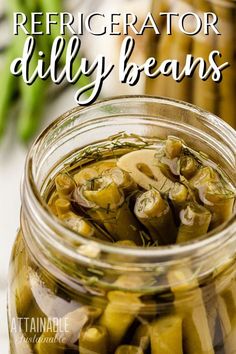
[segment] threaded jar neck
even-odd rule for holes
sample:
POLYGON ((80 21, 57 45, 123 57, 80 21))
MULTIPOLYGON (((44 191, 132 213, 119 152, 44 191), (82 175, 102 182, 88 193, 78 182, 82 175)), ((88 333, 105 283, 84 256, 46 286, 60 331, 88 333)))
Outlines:
MULTIPOLYGON (((224 225, 215 230, 211 236, 188 244, 149 248, 118 247, 101 241, 96 242, 80 236, 67 228, 49 213, 45 200, 42 196, 50 179, 55 177, 65 163, 69 163, 86 147, 97 144, 111 136, 123 131, 130 134, 153 138, 166 139, 168 135, 177 135, 194 149, 208 154, 209 158, 218 162, 226 172, 234 184, 236 180, 236 132, 220 119, 189 104, 168 99, 143 96, 129 96, 101 101, 87 108, 75 108, 62 116, 48 127, 39 137, 33 145, 27 157, 24 180, 22 187, 22 229, 25 240, 34 258, 43 266, 52 270, 58 277, 62 276, 76 282, 78 276, 77 269, 82 270, 83 276, 97 276, 100 282, 109 282, 112 274, 120 274, 129 273, 133 276, 143 274, 163 275, 173 269, 178 270, 192 268, 191 274, 205 277, 228 259, 234 258, 236 246, 236 224, 235 215, 224 225)), ((151 285, 162 287, 168 285, 164 276, 161 283, 151 285)))

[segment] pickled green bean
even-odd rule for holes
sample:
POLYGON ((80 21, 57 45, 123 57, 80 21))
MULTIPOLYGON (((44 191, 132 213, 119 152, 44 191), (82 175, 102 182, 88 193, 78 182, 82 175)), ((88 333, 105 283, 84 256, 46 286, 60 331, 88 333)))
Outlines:
POLYGON ((139 228, 137 222, 128 205, 125 199, 123 191, 116 185, 111 177, 106 176, 102 176, 93 181, 94 180, 88 181, 87 186, 84 185, 76 190, 75 199, 80 205, 87 204, 87 211, 91 217, 97 222, 102 224, 111 235, 115 241, 124 240, 131 240, 138 244, 141 244, 141 240, 139 236, 139 228))
POLYGON ((189 354, 214 354, 213 344, 205 306, 200 288, 198 286, 198 282, 190 270, 185 269, 184 271, 171 271, 168 276, 171 288, 175 296, 175 311, 183 320, 183 351, 189 354), (188 296, 185 300, 184 296, 187 292, 188 296))
POLYGON ((185 208, 180 211, 180 221, 181 221, 177 237, 177 243, 181 243, 185 242, 192 241, 196 238, 207 233, 211 220, 211 213, 207 209, 202 206, 195 203, 191 202, 185 208))
POLYGON ((158 241, 158 245, 164 245, 174 243, 176 239, 176 235, 177 231, 174 222, 172 213, 170 208, 168 204, 161 196, 159 192, 154 189, 145 192, 138 197, 135 206, 134 210, 135 214, 142 224, 146 226, 150 233, 152 237, 153 241, 158 241))
POLYGON ((140 348, 136 346, 128 345, 123 345, 119 347, 118 347, 116 351, 115 350, 115 354, 143 354, 143 350, 140 348))
POLYGON ((99 326, 93 326, 84 330, 81 334, 79 338, 79 353, 82 354, 88 354, 92 352, 92 353, 97 354, 107 354, 108 352, 108 333, 105 327, 99 326))
POLYGON ((109 334, 110 344, 110 350, 113 351, 121 342, 128 329, 133 322, 139 311, 142 305, 141 301, 135 293, 127 293, 119 291, 113 291, 108 294, 108 298, 109 302, 107 306, 99 320, 99 324, 107 328, 109 334))
POLYGON ((178 354, 183 354, 182 341, 182 320, 181 316, 175 316, 166 316, 162 318, 155 320, 151 325, 150 333, 151 343, 151 354, 158 354, 160 353, 165 354, 173 353, 178 354))

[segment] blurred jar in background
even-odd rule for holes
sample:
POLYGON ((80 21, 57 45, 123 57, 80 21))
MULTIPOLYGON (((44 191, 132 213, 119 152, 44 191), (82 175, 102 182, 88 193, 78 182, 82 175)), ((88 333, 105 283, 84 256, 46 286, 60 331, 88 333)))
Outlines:
MULTIPOLYGON (((102 92, 103 97, 122 94, 146 94, 156 96, 164 96, 192 103, 220 117, 236 128, 236 101, 235 97, 236 87, 236 0, 230 0, 121 0, 115 3, 108 0, 102 0, 98 2, 87 1, 82 9, 84 13, 99 12, 104 14, 104 19, 98 18, 97 23, 98 29, 105 24, 109 28, 110 14, 122 14, 116 18, 120 23, 120 27, 116 26, 117 32, 120 28, 121 35, 110 35, 109 32, 101 36, 95 36, 85 31, 82 43, 84 51, 90 60, 94 60, 98 54, 105 55, 107 62, 114 64, 114 69, 104 82, 102 92), (228 62, 229 66, 222 71, 223 79, 219 82, 214 82, 211 77, 204 81, 199 76, 199 65, 195 70, 192 77, 186 77, 180 82, 176 82, 173 77, 160 75, 155 78, 149 78, 142 72, 138 82, 133 87, 119 81, 119 62, 122 43, 126 35, 122 34, 122 15, 126 13, 134 13, 137 17, 136 28, 140 29, 145 20, 149 11, 151 12, 161 34, 156 34, 149 21, 150 28, 146 28, 142 35, 135 35, 131 28, 127 33, 135 39, 135 47, 128 61, 142 65, 150 57, 154 57, 157 61, 157 68, 165 60, 178 60, 180 73, 185 66, 187 54, 192 54, 193 60, 199 57, 205 60, 207 70, 209 66, 209 54, 217 49, 222 55, 221 59, 218 55, 215 59, 218 66, 228 62), (199 33, 194 35, 188 35, 182 32, 178 25, 178 20, 184 13, 195 13, 204 23, 204 13, 213 13, 217 15, 218 19, 216 26, 221 35, 217 35, 210 27, 209 34, 204 34, 203 26, 199 33), (161 12, 176 13, 180 16, 173 16, 171 21, 172 35, 167 35, 167 21, 165 16, 160 16, 161 12)), ((184 25, 189 33, 191 28, 196 28, 196 21, 193 16, 187 16, 184 25)), ((95 19, 92 26, 96 25, 95 19)))
POLYGON ((192 36, 182 33, 178 28, 175 30, 174 25, 178 22, 173 20, 173 28, 172 35, 156 35, 152 32, 149 38, 147 50, 150 56, 154 56, 160 62, 167 59, 175 59, 179 61, 181 70, 184 67, 187 54, 192 54, 194 58, 201 57, 208 63, 209 53, 214 50, 221 51, 222 57, 217 59, 218 66, 228 61, 229 65, 222 73, 224 78, 218 83, 214 82, 210 77, 206 81, 200 80, 197 69, 192 77, 186 77, 180 82, 175 82, 171 76, 160 76, 155 79, 146 79, 146 94, 165 96, 193 103, 198 106, 217 115, 236 128, 236 101, 235 97, 236 87, 236 0, 185 0, 181 1, 163 0, 152 0, 152 12, 155 17, 159 18, 159 12, 173 12, 181 14, 188 12, 194 12, 203 20, 205 12, 214 12, 218 17, 217 27, 221 35, 217 35, 211 31, 205 36, 201 30, 198 34, 192 36))

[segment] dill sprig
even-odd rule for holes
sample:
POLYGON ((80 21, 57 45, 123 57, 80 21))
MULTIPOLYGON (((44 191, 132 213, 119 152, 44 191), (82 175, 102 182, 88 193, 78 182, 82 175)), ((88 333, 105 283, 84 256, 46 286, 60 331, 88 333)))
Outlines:
POLYGON ((152 241, 150 236, 147 232, 143 230, 139 230, 139 234, 142 241, 143 247, 145 247, 147 243, 151 242, 152 241))

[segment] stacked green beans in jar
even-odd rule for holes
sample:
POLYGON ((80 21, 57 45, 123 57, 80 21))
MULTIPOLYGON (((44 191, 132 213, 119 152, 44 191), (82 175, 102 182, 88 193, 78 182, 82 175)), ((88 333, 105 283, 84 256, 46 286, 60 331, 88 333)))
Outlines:
MULTIPOLYGON (((20 265, 21 272, 15 280, 16 306, 17 315, 24 318, 43 318, 49 325, 52 315, 56 314, 62 323, 56 330, 42 330, 36 333, 36 343, 30 345, 30 353, 45 354, 59 354, 69 353, 92 354, 201 354, 231 353, 236 347, 234 334, 236 329, 236 283, 232 276, 235 265, 235 259, 229 259, 226 264, 213 272, 211 276, 200 279, 195 275, 191 267, 179 269, 170 266, 165 276, 168 286, 156 292, 152 286, 161 282, 161 269, 155 277, 151 272, 137 274, 121 274, 111 273, 106 284, 99 283, 100 274, 98 269, 95 277, 89 277, 87 273, 94 271, 87 268, 84 274, 83 267, 72 267, 80 280, 83 289, 79 297, 54 279, 46 270, 37 266, 27 257, 21 240, 18 249, 15 259, 20 265)), ((50 213, 67 228, 82 238, 99 243, 111 244, 115 247, 126 249, 163 249, 194 242, 211 237, 215 229, 220 227, 232 217, 235 200, 235 191, 231 182, 219 167, 205 155, 190 148, 181 139, 170 135, 165 141, 159 141, 156 147, 144 143, 139 147, 124 146, 123 153, 110 156, 105 149, 103 154, 99 153, 88 162, 78 167, 76 160, 59 172, 51 182, 50 193, 45 196, 50 213)), ((96 259, 92 246, 83 249, 86 256, 96 259)), ((119 255, 110 254, 107 262, 120 263, 119 255)), ((22 332, 26 338, 33 338, 32 334, 22 325, 22 332)), ((79 240, 75 247, 81 247, 79 240)))

